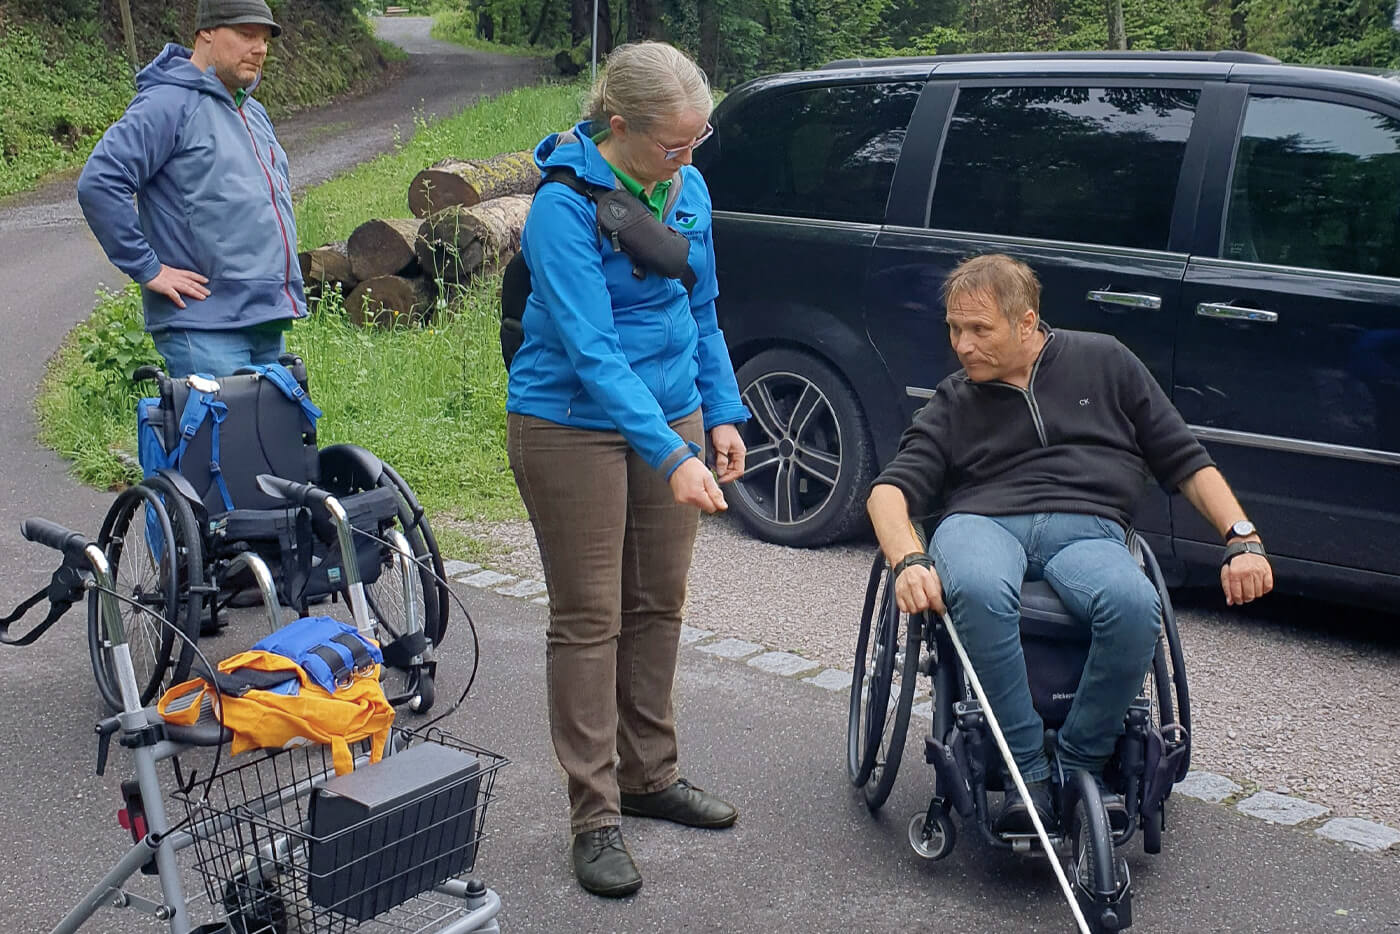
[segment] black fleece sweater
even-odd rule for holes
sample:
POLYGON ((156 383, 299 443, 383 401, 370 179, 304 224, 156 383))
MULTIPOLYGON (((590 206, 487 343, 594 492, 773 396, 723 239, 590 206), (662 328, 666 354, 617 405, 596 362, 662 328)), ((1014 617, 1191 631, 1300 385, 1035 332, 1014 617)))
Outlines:
POLYGON ((1166 490, 1174 492, 1183 480, 1213 461, 1139 359, 1111 335, 1042 327, 1048 336, 1026 390, 1001 382, 972 382, 961 369, 944 380, 904 434, 897 455, 874 482, 898 487, 906 497, 911 517, 922 518, 959 513, 991 515, 1062 512, 1098 515, 1126 525, 1151 473, 1166 490))

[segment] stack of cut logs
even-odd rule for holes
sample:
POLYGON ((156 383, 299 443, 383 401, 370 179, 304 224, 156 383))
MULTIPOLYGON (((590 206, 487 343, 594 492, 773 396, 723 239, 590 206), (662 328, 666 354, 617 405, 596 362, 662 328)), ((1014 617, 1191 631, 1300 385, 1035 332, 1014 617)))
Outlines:
POLYGON ((386 325, 396 320, 420 325, 431 319, 439 286, 462 286, 476 276, 502 268, 519 249, 521 232, 540 175, 529 152, 516 152, 477 161, 443 160, 419 172, 410 185, 407 204, 413 218, 370 219, 355 229, 348 239, 298 254, 308 298, 337 287, 345 297, 346 312, 355 323, 386 325))

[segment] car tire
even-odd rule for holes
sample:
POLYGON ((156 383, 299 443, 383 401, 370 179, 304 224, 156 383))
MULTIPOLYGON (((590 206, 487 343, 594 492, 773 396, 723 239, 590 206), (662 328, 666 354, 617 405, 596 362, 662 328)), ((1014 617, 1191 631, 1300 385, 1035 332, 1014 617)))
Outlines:
POLYGON ((747 450, 744 476, 730 485, 728 497, 731 508, 754 535, 767 541, 790 546, 818 546, 846 539, 869 528, 864 503, 875 472, 876 460, 867 419, 851 387, 828 364, 808 354, 787 348, 775 348, 759 353, 743 364, 736 373, 741 394, 754 417, 740 428, 747 450))

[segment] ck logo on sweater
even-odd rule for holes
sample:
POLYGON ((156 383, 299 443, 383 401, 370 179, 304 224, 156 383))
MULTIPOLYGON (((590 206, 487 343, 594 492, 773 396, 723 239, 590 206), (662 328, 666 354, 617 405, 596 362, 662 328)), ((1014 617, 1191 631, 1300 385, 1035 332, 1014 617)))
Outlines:
POLYGON ((1087 398, 1083 398, 1078 401, 1079 406, 1084 407, 1090 405, 1090 399, 1087 398))

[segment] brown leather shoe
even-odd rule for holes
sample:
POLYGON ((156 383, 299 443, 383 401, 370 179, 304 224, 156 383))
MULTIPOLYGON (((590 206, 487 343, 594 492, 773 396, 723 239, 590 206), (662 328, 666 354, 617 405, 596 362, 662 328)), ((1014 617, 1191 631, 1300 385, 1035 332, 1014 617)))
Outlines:
POLYGON ((622 793, 620 802, 622 814, 670 821, 687 826, 716 829, 731 826, 738 819, 738 811, 734 806, 715 795, 705 792, 682 777, 670 786, 659 791, 645 794, 622 793))
POLYGON ((572 863, 577 880, 584 889, 599 896, 617 898, 629 896, 641 888, 643 880, 621 837, 620 828, 616 826, 607 826, 577 834, 572 843, 572 863))

